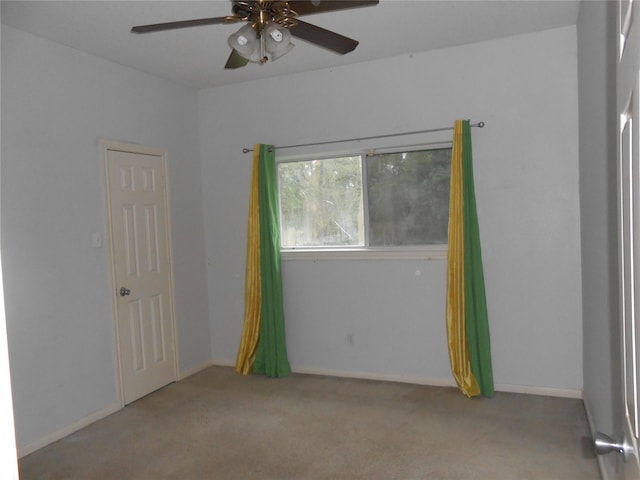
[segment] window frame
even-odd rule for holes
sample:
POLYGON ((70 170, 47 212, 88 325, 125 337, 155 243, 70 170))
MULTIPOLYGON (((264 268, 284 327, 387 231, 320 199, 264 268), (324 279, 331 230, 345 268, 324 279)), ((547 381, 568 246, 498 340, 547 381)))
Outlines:
MULTIPOLYGON (((353 150, 335 151, 316 154, 297 154, 280 156, 276 153, 276 168, 283 163, 292 163, 346 157, 360 157, 361 166, 364 226, 365 230, 365 246, 286 247, 280 246, 281 260, 380 260, 395 259, 446 260, 448 253, 448 244, 408 246, 379 246, 373 247, 367 245, 369 241, 369 218, 366 159, 368 155, 383 153, 396 153, 442 149, 452 149, 452 141, 442 141, 406 146, 399 146, 360 150, 353 150)), ((279 175, 276 175, 278 182, 278 198, 280 201, 280 188, 279 175)), ((281 220, 281 211, 278 216, 281 220)))

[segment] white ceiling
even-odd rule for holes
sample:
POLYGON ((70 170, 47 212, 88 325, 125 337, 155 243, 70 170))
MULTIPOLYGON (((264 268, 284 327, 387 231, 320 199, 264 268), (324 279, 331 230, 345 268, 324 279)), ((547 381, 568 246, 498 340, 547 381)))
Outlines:
POLYGON ((279 60, 262 65, 254 64, 235 70, 224 70, 224 65, 230 53, 226 38, 242 25, 216 25, 138 35, 129 33, 133 25, 231 15, 231 0, 187 1, 1 1, 2 23, 118 63, 197 89, 372 60, 380 58, 447 47, 576 24, 580 0, 381 0, 377 6, 305 16, 303 20, 358 40, 360 44, 355 51, 342 56, 294 38, 295 48, 279 60))

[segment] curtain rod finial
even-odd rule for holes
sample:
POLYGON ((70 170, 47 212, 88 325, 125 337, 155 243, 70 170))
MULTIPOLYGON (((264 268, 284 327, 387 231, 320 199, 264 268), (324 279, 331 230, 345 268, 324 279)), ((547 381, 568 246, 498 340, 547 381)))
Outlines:
POLYGON ((481 121, 481 122, 478 123, 478 127, 481 128, 483 128, 485 125, 485 123, 481 121))
POLYGON ((244 149, 243 147, 242 152, 245 154, 251 151, 252 151, 252 150, 245 148, 244 149))

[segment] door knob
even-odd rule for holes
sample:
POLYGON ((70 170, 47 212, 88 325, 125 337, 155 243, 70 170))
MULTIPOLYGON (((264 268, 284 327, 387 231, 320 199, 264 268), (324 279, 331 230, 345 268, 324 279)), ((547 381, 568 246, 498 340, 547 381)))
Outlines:
POLYGON ((126 287, 121 287, 119 292, 120 296, 126 296, 130 294, 131 293, 130 289, 124 288, 126 287))
POLYGON ((607 435, 600 432, 596 432, 593 439, 595 448, 596 454, 601 455, 607 454, 615 451, 620 453, 624 453, 624 449, 625 447, 623 443, 617 443, 614 439, 607 435))
POLYGON ((613 452, 623 453, 625 463, 628 457, 633 454, 633 447, 626 443, 622 437, 620 441, 613 440, 613 438, 600 432, 595 432, 593 439, 595 451, 597 455, 604 455, 613 452))

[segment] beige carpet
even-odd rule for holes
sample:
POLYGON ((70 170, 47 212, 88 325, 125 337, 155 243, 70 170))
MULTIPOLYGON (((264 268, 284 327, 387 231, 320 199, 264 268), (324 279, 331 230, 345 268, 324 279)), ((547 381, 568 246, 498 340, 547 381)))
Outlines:
POLYGON ((584 480, 600 478, 595 458, 584 456, 581 438, 589 435, 582 401, 538 396, 499 393, 492 399, 466 399, 456 389, 294 374, 286 379, 269 379, 259 376, 241 377, 230 368, 213 367, 131 404, 124 409, 20 460, 20 480, 72 479, 76 480, 182 479, 276 480, 295 479, 400 479, 487 479, 584 480))

